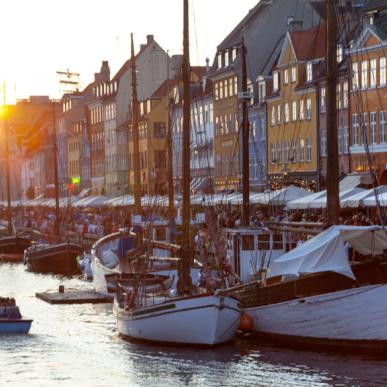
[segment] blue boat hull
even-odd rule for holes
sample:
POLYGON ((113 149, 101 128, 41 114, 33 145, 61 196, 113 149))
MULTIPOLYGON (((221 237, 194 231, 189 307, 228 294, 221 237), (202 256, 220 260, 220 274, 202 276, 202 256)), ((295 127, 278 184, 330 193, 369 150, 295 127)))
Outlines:
POLYGON ((33 320, 20 320, 14 319, 16 320, 8 319, 0 319, 0 334, 27 334, 29 331, 33 320))

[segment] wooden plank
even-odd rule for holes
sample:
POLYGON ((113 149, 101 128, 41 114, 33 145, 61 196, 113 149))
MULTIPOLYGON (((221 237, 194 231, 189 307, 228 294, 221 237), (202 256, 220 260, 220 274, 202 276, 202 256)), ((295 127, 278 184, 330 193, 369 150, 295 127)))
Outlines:
POLYGON ((102 303, 110 303, 114 300, 111 296, 99 294, 92 290, 67 290, 62 293, 60 292, 50 292, 36 293, 35 296, 40 299, 51 304, 85 304, 89 303, 93 304, 102 303))

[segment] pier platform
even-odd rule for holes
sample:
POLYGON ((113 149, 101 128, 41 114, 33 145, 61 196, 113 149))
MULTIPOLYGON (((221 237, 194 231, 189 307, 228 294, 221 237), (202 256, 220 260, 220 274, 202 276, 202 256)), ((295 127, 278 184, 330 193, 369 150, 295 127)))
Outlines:
POLYGON ((62 292, 57 292, 49 291, 40 293, 36 293, 35 296, 40 299, 51 304, 88 304, 109 303, 113 302, 113 298, 110 296, 108 296, 97 293, 93 290, 80 290, 70 289, 62 292))

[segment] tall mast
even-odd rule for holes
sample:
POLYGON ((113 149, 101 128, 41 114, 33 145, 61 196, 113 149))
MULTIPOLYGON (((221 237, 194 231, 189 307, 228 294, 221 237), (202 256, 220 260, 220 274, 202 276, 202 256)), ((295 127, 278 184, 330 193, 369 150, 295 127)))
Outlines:
MULTIPOLYGON (((172 130, 171 107, 171 101, 169 95, 169 87, 167 87, 167 131, 168 129, 167 138, 167 160, 168 196, 169 202, 168 213, 170 228, 174 225, 175 220, 174 201, 174 197, 173 174, 173 161, 172 130)), ((170 237, 170 241, 173 242, 173 241, 170 237)))
POLYGON ((182 160, 183 193, 182 220, 182 261, 180 265, 179 278, 177 289, 179 294, 189 294, 191 290, 190 265, 190 253, 191 255, 190 242, 190 69, 189 46, 189 4, 188 0, 184 0, 184 8, 183 12, 184 16, 183 60, 182 68, 183 90, 183 117, 182 160))
POLYGON ((60 216, 59 205, 59 192, 58 169, 58 159, 57 161, 58 153, 57 145, 56 124, 56 108, 55 104, 56 104, 55 100, 52 100, 53 112, 53 148, 54 170, 54 175, 55 197, 56 218, 55 225, 55 235, 59 235, 60 216))
POLYGON ((138 109, 137 88, 137 81, 136 66, 134 50, 133 33, 131 33, 131 57, 132 79, 132 129, 133 151, 134 184, 134 200, 135 198, 134 210, 136 215, 141 215, 141 188, 139 154, 139 138, 138 119, 139 113, 138 109))
POLYGON ((337 108, 336 103, 337 67, 337 56, 336 52, 337 46, 337 23, 335 9, 335 0, 326 0, 326 7, 327 20, 326 24, 327 56, 326 62, 327 82, 327 110, 326 114, 327 124, 327 178, 327 225, 338 224, 339 216, 339 170, 338 153, 337 130, 337 108))
POLYGON ((4 118, 3 116, 5 139, 5 149, 6 171, 6 181, 7 203, 7 210, 8 230, 8 234, 11 235, 13 231, 12 226, 12 214, 11 199, 10 178, 9 145, 9 131, 7 119, 7 115, 6 96, 6 83, 4 80, 3 89, 3 98, 4 118))
POLYGON ((242 218, 242 226, 249 226, 249 161, 249 123, 248 119, 247 98, 247 76, 246 53, 247 52, 246 47, 244 43, 244 38, 242 37, 241 49, 242 63, 242 92, 243 96, 242 103, 242 117, 243 115, 242 124, 242 181, 243 195, 242 218))

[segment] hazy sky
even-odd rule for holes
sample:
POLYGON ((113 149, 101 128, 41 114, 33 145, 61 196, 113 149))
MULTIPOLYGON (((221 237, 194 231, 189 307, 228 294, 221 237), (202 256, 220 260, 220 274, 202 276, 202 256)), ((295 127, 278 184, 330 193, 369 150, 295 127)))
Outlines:
MULTIPOLYGON (((145 42, 147 34, 153 34, 157 42, 172 54, 182 53, 182 0, 1 0, 0 38, 2 52, 0 58, 0 81, 7 80, 8 100, 33 95, 42 95, 59 96, 59 81, 55 71, 68 69, 81 74, 81 88, 92 81, 94 72, 98 71, 102 60, 109 60, 112 76, 130 55, 130 32, 134 33, 136 47, 145 42)), ((206 56, 212 61, 217 46, 259 0, 190 0, 191 46, 191 63, 204 65, 206 56)))

